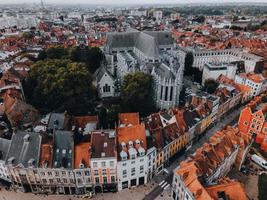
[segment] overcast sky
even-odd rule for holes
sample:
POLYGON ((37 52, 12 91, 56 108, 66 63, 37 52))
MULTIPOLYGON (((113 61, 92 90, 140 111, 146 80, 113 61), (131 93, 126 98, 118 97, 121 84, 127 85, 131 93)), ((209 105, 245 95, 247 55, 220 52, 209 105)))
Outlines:
MULTIPOLYGON (((54 3, 67 4, 65 3, 79 4, 83 3, 84 4, 128 4, 126 3, 134 4, 132 3, 141 4, 151 4, 155 3, 156 4, 161 3, 165 4, 170 3, 202 3, 206 2, 213 3, 235 2, 263 2, 267 3, 267 0, 43 0, 44 3, 50 3, 48 4, 54 3)), ((40 3, 41 0, 0 0, 0 3, 40 3)))

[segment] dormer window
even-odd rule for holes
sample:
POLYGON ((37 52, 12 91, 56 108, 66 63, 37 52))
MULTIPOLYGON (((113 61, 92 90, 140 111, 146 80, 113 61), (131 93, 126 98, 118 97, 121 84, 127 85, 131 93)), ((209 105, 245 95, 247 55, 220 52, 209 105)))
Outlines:
POLYGON ((84 164, 82 163, 80 163, 79 168, 82 169, 84 168, 84 164))
POLYGON ((127 153, 125 151, 121 151, 120 154, 121 160, 127 160, 127 153))
POLYGON ((30 138, 30 136, 31 135, 27 134, 23 137, 24 142, 29 142, 30 138))
POLYGON ((133 147, 133 142, 131 141, 129 141, 128 145, 129 143, 129 147, 133 147))

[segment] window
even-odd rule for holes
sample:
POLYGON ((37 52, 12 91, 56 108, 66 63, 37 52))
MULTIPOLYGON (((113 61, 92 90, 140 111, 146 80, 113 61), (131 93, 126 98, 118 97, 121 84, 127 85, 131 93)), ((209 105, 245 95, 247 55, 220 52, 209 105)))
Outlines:
POLYGON ((122 163, 122 166, 126 166, 127 165, 126 161, 125 163, 122 163))
POLYGON ((127 170, 123 170, 123 175, 126 175, 127 174, 127 170))
POLYGON ((135 168, 132 168, 131 171, 131 176, 134 176, 135 174, 135 168))
POLYGON ((163 95, 163 86, 161 86, 161 91, 160 98, 162 101, 163 95))
POLYGON ((106 169, 103 169, 102 171, 102 175, 106 175, 106 169))
POLYGON ((50 176, 52 176, 52 172, 48 172, 46 173, 50 176))
POLYGON ((90 176, 90 171, 85 171, 85 175, 88 176, 90 176))
POLYGON ((106 166, 105 160, 104 162, 101 162, 101 166, 104 167, 106 166))
POLYGON ((110 161, 110 167, 114 167, 114 161, 110 161))
POLYGON ((140 173, 143 173, 144 171, 144 166, 140 166, 140 173))
POLYGON ((168 99, 168 86, 166 86, 165 93, 165 101, 169 100, 168 99))
POLYGON ((64 183, 67 183, 67 179, 65 177, 63 180, 64 183))
POLYGON ((94 175, 97 176, 98 174, 98 170, 94 170, 94 175))
POLYGON ((170 101, 172 101, 173 91, 173 86, 171 86, 170 91, 170 101))
POLYGON ((93 167, 97 167, 97 162, 93 162, 93 167))
POLYGON ((106 85, 103 87, 103 92, 106 92, 104 93, 109 92, 110 92, 110 86, 108 84, 104 84, 106 85))

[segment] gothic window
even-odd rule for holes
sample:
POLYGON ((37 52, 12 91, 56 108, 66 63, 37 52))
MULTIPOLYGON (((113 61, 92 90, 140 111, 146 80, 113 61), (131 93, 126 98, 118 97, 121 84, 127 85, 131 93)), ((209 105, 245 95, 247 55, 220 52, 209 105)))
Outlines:
POLYGON ((173 97, 173 86, 171 86, 170 91, 170 101, 172 101, 173 97))
POLYGON ((160 98, 162 101, 163 95, 163 86, 161 86, 161 89, 160 98))
POLYGON ((166 85, 165 96, 165 101, 169 100, 168 99, 168 87, 166 85))
POLYGON ((105 84, 104 88, 103 86, 103 91, 104 93, 109 92, 110 92, 110 86, 107 84, 105 84))

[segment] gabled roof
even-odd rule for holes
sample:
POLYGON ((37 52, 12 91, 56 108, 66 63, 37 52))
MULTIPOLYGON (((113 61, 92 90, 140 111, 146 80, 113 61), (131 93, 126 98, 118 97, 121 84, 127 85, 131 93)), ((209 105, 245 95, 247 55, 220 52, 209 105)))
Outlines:
POLYGON ((137 124, 139 125, 131 125, 123 127, 118 128, 117 131, 118 151, 121 152, 122 150, 126 152, 127 153, 131 150, 130 146, 130 142, 131 143, 133 147, 132 149, 136 149, 137 151, 135 152, 138 152, 140 147, 146 152, 147 148, 146 137, 146 133, 144 125, 137 124), (125 144, 125 148, 122 148, 123 144, 125 144))
POLYGON ((7 164, 11 164, 14 166, 21 164, 25 167, 27 167, 32 166, 37 167, 39 163, 39 159, 41 142, 41 137, 39 133, 29 132, 17 131, 17 133, 16 134, 12 136, 12 140, 10 146, 6 159, 7 164))
POLYGON ((105 158, 115 157, 117 156, 116 145, 115 131, 113 130, 102 130, 100 131, 93 131, 91 134, 91 159, 98 158, 102 158, 107 157, 105 158))
POLYGON ((119 124, 123 124, 127 125, 131 124, 132 125, 138 125, 140 124, 139 113, 119 113, 119 124))
POLYGON ((73 133, 69 131, 56 130, 54 134, 54 142, 53 161, 53 167, 55 168, 59 168, 63 167, 68 169, 72 169, 73 165, 73 154, 74 148, 73 133))
POLYGON ((106 66, 102 65, 101 66, 101 67, 96 70, 95 75, 98 83, 102 78, 106 73, 112 80, 115 80, 114 76, 106 69, 106 66))
POLYGON ((90 151, 91 145, 88 141, 87 143, 81 143, 75 146, 75 160, 74 165, 75 169, 80 168, 80 164, 83 164, 85 168, 88 168, 90 165, 90 151))
POLYGON ((50 113, 50 114, 47 127, 49 128, 47 129, 53 130, 51 129, 64 130, 66 128, 68 121, 68 117, 67 113, 50 113))
POLYGON ((7 156, 8 152, 11 142, 12 141, 7 139, 1 138, 0 139, 0 160, 1 160, 5 161, 7 156))

